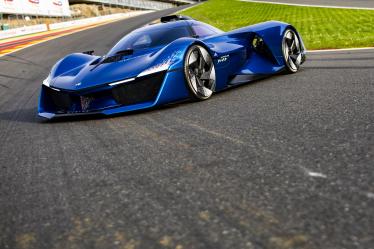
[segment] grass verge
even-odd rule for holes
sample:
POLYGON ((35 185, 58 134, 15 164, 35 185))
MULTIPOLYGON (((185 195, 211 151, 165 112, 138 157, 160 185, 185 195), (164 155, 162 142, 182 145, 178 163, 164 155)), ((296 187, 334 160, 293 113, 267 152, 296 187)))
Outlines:
POLYGON ((374 10, 335 9, 331 8, 305 7, 259 3, 243 2, 235 0, 209 0, 209 1, 197 6, 181 12, 181 14, 190 16, 201 21, 208 23, 225 31, 269 20, 276 20, 286 22, 294 25, 301 34, 307 49, 326 49, 339 48, 362 47, 374 47, 374 10))

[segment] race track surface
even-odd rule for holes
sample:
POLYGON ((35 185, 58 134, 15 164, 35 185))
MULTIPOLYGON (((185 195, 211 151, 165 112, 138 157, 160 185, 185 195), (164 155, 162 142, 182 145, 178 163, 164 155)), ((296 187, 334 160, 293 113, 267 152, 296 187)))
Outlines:
POLYGON ((0 58, 0 249, 116 248, 121 249, 147 248, 200 249, 289 248, 322 249, 343 248, 374 248, 374 111, 374 50, 316 53, 310 54, 302 70, 297 74, 281 75, 225 91, 204 102, 189 102, 148 111, 108 118, 65 119, 55 122, 46 122, 36 117, 39 88, 50 68, 58 59, 69 53, 93 49, 99 54, 104 53, 127 32, 164 14, 170 10, 105 25, 46 42, 0 58))
MULTIPOLYGON (((374 10, 374 1, 372 0, 312 0, 314 1, 308 0, 256 0, 254 1, 262 2, 266 2, 285 3, 294 4, 309 5, 314 6, 312 5, 323 6, 333 6, 341 7, 362 8, 373 8, 374 10)), ((252 1, 250 0, 242 0, 245 1, 252 1)))

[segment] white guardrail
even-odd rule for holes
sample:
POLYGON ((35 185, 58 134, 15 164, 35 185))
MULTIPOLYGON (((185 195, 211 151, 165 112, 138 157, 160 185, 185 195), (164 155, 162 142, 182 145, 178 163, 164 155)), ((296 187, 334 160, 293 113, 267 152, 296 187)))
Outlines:
POLYGON ((50 30, 54 30, 58 29, 71 27, 76 26, 87 25, 96 23, 106 21, 117 19, 128 18, 143 14, 145 14, 150 12, 152 11, 131 11, 133 12, 123 13, 119 13, 110 15, 102 16, 95 17, 77 20, 74 20, 65 22, 50 24, 49 27, 50 30))
POLYGON ((144 9, 160 10, 175 7, 172 3, 155 1, 149 0, 69 0, 70 5, 71 4, 76 3, 90 3, 103 4, 117 6, 121 6, 137 8, 144 9))
MULTIPOLYGON (((86 25, 98 23, 111 20, 128 18, 148 13, 153 11, 134 11, 126 13, 119 13, 110 15, 81 19, 58 23, 54 23, 49 25, 49 30, 55 30, 59 29, 86 25)), ((3 31, 0 31, 0 40, 3 39, 9 38, 41 32, 48 31, 48 26, 45 24, 39 24, 41 25, 26 26, 24 27, 11 29, 3 31)))
POLYGON ((48 29, 46 24, 41 24, 39 25, 28 26, 17 28, 11 29, 3 31, 0 31, 0 39, 2 39, 14 37, 24 35, 41 32, 49 30, 48 29))

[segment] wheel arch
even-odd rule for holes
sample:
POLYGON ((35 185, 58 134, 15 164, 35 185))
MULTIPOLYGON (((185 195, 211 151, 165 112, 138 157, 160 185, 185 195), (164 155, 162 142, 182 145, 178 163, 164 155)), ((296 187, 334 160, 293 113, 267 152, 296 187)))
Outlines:
POLYGON ((196 38, 181 38, 174 41, 160 51, 159 58, 157 61, 163 60, 160 58, 162 58, 174 52, 175 51, 180 51, 180 52, 174 60, 173 64, 170 66, 169 70, 174 70, 183 69, 184 63, 184 59, 186 55, 186 54, 190 48, 191 47, 195 45, 200 45, 206 49, 208 51, 212 58, 214 58, 214 56, 213 52, 206 43, 196 38))

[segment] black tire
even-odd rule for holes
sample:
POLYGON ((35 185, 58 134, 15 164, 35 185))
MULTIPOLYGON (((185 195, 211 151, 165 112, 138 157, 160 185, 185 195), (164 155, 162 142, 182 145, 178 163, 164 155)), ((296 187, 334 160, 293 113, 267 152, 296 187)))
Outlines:
POLYGON ((193 98, 199 100, 205 100, 211 97, 215 89, 216 80, 216 76, 214 64, 211 56, 207 50, 203 46, 199 45, 192 45, 188 50, 185 57, 184 62, 184 72, 187 86, 190 91, 193 98))

